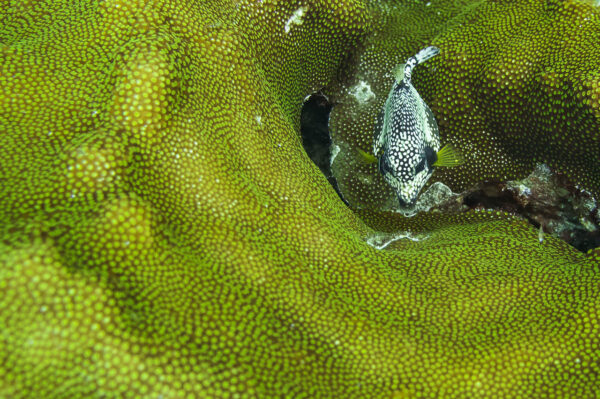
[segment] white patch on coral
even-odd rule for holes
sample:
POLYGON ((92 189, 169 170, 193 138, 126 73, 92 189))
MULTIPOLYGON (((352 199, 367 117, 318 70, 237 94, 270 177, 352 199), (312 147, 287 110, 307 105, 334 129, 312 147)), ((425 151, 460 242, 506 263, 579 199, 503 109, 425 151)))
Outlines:
POLYGON ((597 230, 597 229, 593 222, 592 222, 586 218, 582 217, 580 217, 579 220, 583 227, 587 230, 591 232, 593 232, 597 230))
POLYGON ((523 185, 519 185, 519 188, 521 195, 528 197, 531 195, 531 190, 530 188, 523 185))
POLYGON ((304 21, 302 19, 307 10, 307 7, 302 6, 296 10, 293 14, 287 21, 284 27, 285 33, 289 34, 290 31, 293 24, 297 25, 301 25, 304 21))
POLYGON ((351 88, 349 92, 350 95, 356 98, 357 101, 361 104, 367 103, 370 100, 376 97, 374 93, 371 89, 371 86, 367 82, 361 81, 351 88))
POLYGON ((441 182, 435 182, 424 192, 420 194, 415 205, 411 208, 401 208, 395 211, 402 214, 406 217, 411 217, 420 212, 428 212, 431 208, 448 201, 454 197, 458 197, 459 194, 452 192, 452 190, 441 182))
POLYGON ((416 242, 421 241, 428 237, 421 237, 423 238, 413 236, 410 232, 401 232, 399 233, 393 234, 377 233, 370 237, 367 237, 366 242, 369 245, 379 250, 385 249, 391 243, 401 239, 407 239, 416 242))
POLYGON ((510 181, 508 182, 507 183, 507 187, 512 190, 516 191, 517 194, 524 197, 529 197, 531 194, 531 189, 521 182, 510 181))
POLYGON ((260 115, 257 115, 256 114, 255 119, 259 125, 262 125, 262 117, 260 115))
POLYGON ((331 154, 330 165, 332 165, 334 161, 334 160, 339 153, 340 151, 340 147, 337 145, 332 145, 331 150, 331 154))

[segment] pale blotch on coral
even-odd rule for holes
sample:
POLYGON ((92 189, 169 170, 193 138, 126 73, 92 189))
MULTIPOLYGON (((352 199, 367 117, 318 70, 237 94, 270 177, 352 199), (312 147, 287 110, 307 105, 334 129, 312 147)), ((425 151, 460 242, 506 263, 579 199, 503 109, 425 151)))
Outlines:
POLYGON ((107 130, 94 131, 83 137, 83 142, 75 143, 71 148, 67 148, 64 156, 59 158, 60 166, 65 169, 62 177, 56 176, 67 181, 66 194, 71 198, 92 195, 100 195, 123 183, 126 164, 126 157, 121 146, 117 140, 110 136, 107 130))

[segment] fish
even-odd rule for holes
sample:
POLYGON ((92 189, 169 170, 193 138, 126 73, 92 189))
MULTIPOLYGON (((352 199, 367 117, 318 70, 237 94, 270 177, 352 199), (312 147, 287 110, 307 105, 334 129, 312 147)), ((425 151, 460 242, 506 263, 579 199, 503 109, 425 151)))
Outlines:
POLYGON ((376 120, 373 139, 373 157, 360 149, 360 153, 368 161, 377 160, 379 171, 388 185, 394 190, 401 208, 413 207, 422 188, 432 175, 436 166, 456 166, 463 163, 462 155, 455 147, 449 144, 440 149, 439 129, 433 113, 421 97, 411 82, 412 71, 418 65, 437 55, 441 51, 436 47, 430 46, 423 49, 395 69, 395 80, 383 107, 376 120))

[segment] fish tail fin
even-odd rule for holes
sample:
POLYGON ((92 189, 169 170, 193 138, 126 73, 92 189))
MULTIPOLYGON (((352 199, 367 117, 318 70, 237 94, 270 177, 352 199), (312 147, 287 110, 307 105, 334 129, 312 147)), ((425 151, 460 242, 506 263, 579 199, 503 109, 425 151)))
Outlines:
POLYGON ((438 48, 434 46, 429 46, 419 51, 414 57, 417 61, 417 64, 422 63, 435 56, 439 54, 440 52, 439 48, 438 48))
POLYGON ((451 144, 447 144, 437 152, 437 159, 433 166, 448 167, 458 166, 464 163, 464 159, 462 153, 451 144))
POLYGON ((409 82, 411 78, 412 69, 417 65, 424 62, 440 53, 440 49, 434 46, 430 46, 421 50, 415 55, 409 58, 404 65, 403 78, 405 81, 409 82))
POLYGON ((358 148, 358 152, 360 155, 362 160, 366 163, 370 164, 374 163, 378 161, 377 157, 362 150, 363 149, 358 148))

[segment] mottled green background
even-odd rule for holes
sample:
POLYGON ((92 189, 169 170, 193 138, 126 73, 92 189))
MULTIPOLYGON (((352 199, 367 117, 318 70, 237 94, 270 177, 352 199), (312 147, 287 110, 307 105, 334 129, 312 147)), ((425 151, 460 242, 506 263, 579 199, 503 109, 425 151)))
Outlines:
MULTIPOLYGON (((0 398, 142 397, 147 398, 257 397, 402 398, 594 398, 598 395, 600 360, 599 315, 600 251, 583 254, 551 236, 539 243, 537 230, 515 216, 485 211, 452 215, 432 214, 409 220, 389 220, 376 210, 355 212, 345 206, 302 148, 298 126, 303 97, 319 89, 339 102, 332 115, 332 129, 352 147, 369 144, 375 113, 390 85, 392 67, 425 45, 436 44, 443 52, 414 77, 415 84, 438 118, 442 139, 466 148, 467 166, 433 174, 456 190, 486 178, 522 178, 540 161, 562 171, 591 193, 599 194, 600 106, 599 8, 579 1, 419 1, 385 2, 341 0, 285 1, 4 1, 0 9, 0 398), (399 239, 381 251, 366 242, 388 240, 369 225, 397 233, 410 227, 412 239, 399 239), (368 83, 376 97, 363 104, 343 100, 360 80, 368 83)), ((385 200, 372 171, 372 185, 343 182, 362 202, 385 200)))

